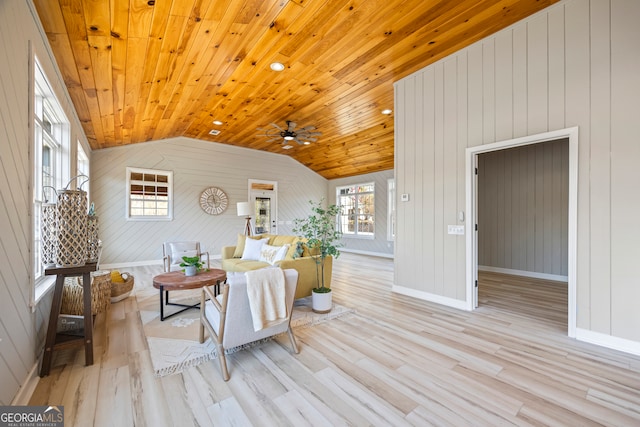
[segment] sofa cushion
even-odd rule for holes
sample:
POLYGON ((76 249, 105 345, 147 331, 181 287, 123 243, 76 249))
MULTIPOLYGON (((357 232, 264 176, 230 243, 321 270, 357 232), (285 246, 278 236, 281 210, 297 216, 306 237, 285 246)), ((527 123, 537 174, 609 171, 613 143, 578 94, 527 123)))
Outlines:
POLYGON ((241 260, 260 260, 260 253, 264 245, 268 242, 269 238, 264 238, 259 240, 249 239, 245 240, 245 246, 242 255, 241 260))
POLYGON ((228 272, 244 272, 262 268, 270 267, 269 263, 261 261, 245 260, 238 258, 231 258, 229 259, 222 260, 222 269, 228 272))
POLYGON ((260 256, 258 260, 261 261, 267 262, 272 265, 275 265, 276 262, 284 259, 287 254, 290 245, 286 244, 282 246, 273 246, 268 244, 264 244, 260 252, 260 256))
POLYGON ((267 236, 258 235, 254 236, 247 236, 243 234, 238 234, 237 241, 235 248, 235 250, 233 256, 235 258, 241 258, 243 254, 245 243, 247 237, 254 240, 259 240, 267 236))

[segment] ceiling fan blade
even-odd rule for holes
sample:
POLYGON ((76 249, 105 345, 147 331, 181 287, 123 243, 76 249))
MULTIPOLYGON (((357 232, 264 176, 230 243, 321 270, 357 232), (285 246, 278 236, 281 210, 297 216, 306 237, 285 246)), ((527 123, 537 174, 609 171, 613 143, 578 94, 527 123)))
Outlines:
POLYGON ((307 126, 303 128, 299 131, 304 132, 302 131, 307 132, 313 130, 317 129, 316 128, 315 126, 307 126))
POLYGON ((292 121, 287 121, 288 126, 288 130, 289 132, 293 132, 297 126, 297 123, 292 121))
POLYGON ((266 141, 267 143, 274 142, 281 140, 281 138, 279 137, 274 137, 266 141))
POLYGON ((303 138, 310 142, 316 142, 317 140, 317 138, 311 137, 305 137, 303 138))
POLYGON ((272 126, 281 131, 284 131, 284 129, 283 129, 278 125, 277 124, 272 122, 273 123, 270 123, 272 126))

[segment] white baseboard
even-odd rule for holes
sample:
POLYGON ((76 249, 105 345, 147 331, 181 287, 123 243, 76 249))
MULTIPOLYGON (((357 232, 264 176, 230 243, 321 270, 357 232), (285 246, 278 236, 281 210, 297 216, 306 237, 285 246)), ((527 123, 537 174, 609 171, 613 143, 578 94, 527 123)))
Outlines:
MULTIPOLYGON (((121 263, 101 264, 99 266, 100 269, 119 269, 128 267, 132 267, 154 265, 162 265, 163 261, 161 260, 146 260, 148 261, 125 262, 121 263)), ((210 259, 221 259, 221 255, 210 256, 210 259)))
POLYGON ((466 311, 470 310, 466 301, 459 300, 413 289, 401 286, 393 285, 391 289, 394 292, 404 295, 427 301, 462 310, 466 311))
POLYGON ((394 254, 384 253, 377 252, 365 251, 355 249, 343 248, 339 248, 340 252, 350 253, 380 257, 392 259, 394 258, 394 254))
POLYGON ((633 341, 626 339, 584 329, 576 328, 576 338, 577 340, 586 342, 612 349, 640 356, 640 342, 633 341))
POLYGON ((511 269, 497 267, 485 266, 478 266, 478 270, 481 271, 493 272, 534 278, 553 281, 568 282, 568 276, 559 275, 527 271, 511 269))
POLYGON ((36 362, 29 372, 27 377, 14 398, 11 403, 12 406, 24 406, 28 405, 32 395, 40 379, 38 372, 38 362, 36 362))

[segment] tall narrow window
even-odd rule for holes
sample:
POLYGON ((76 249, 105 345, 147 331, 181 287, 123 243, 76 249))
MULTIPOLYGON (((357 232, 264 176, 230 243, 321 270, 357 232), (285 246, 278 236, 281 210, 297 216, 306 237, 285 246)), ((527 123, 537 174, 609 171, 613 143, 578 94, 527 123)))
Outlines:
POLYGON ((46 77, 37 59, 33 57, 34 72, 32 108, 33 132, 33 233, 34 238, 33 247, 33 273, 35 290, 34 295, 34 301, 38 301, 52 282, 45 280, 42 258, 41 213, 42 205, 45 201, 56 202, 56 190, 63 187, 63 182, 69 178, 69 122, 46 77))
POLYGON ((388 186, 388 195, 387 232, 387 241, 395 241, 396 215, 396 199, 395 180, 396 179, 392 178, 387 180, 388 186))
POLYGON ((172 188, 173 172, 167 171, 127 167, 127 218, 137 220, 172 220, 172 188))
POLYGON ((374 183, 366 183, 340 187, 336 189, 336 204, 341 207, 341 213, 338 220, 340 229, 345 237, 354 236, 352 237, 374 238, 375 220, 375 188, 374 183))
MULTIPOLYGON (((83 175, 87 177, 90 177, 89 159, 80 142, 81 141, 77 141, 77 175, 83 175)), ((90 182, 87 182, 82 188, 89 193, 89 186, 90 182)), ((91 199, 87 193, 89 201, 91 199)))

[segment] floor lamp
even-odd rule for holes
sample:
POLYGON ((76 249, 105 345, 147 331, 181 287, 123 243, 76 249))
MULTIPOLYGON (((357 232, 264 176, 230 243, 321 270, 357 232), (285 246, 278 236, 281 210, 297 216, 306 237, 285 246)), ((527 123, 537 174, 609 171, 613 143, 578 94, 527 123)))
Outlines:
POLYGON ((245 235, 251 236, 252 232, 251 231, 251 211, 249 202, 237 202, 237 216, 244 216, 246 221, 245 230, 245 235))

